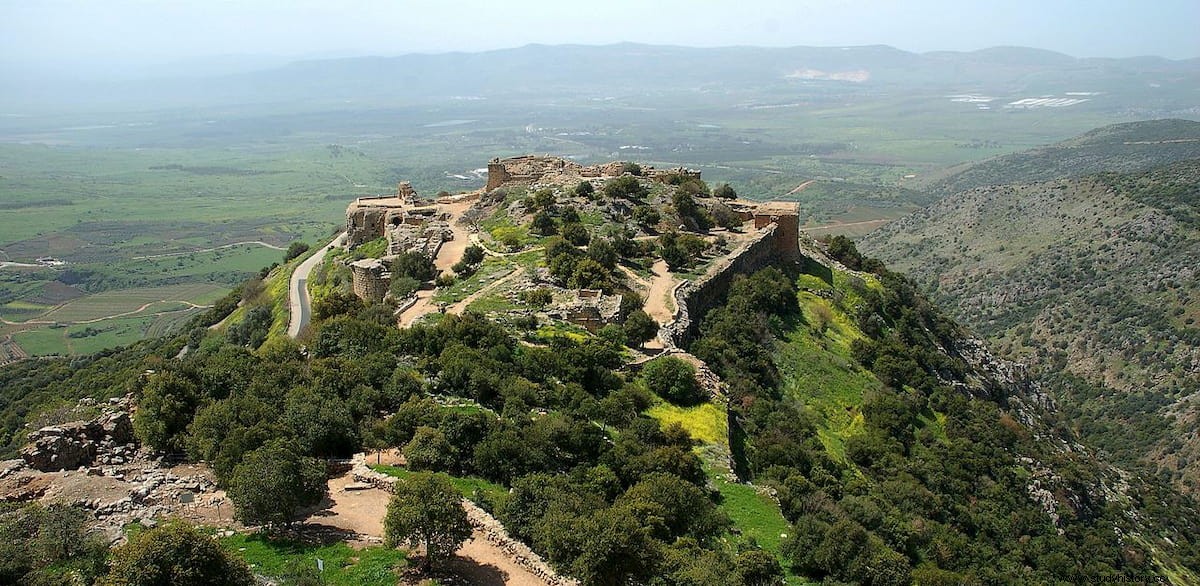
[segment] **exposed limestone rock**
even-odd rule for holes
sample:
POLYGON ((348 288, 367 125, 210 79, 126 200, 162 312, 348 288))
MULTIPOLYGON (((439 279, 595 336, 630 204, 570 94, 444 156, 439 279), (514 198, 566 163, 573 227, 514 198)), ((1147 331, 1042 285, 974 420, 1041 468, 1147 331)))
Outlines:
POLYGON ((48 426, 30 434, 30 444, 21 449, 21 456, 29 466, 41 471, 53 471, 77 468, 84 465, 90 465, 96 456, 96 444, 88 437, 87 424, 77 422, 63 426, 48 426))
MULTIPOLYGON (((87 467, 97 462, 104 464, 115 463, 119 464, 132 458, 133 426, 128 411, 130 401, 128 397, 105 406, 105 413, 88 421, 79 421, 44 427, 29 434, 29 444, 22 448, 21 455, 26 464, 39 471, 54 471, 87 467)), ((81 402, 80 407, 93 407, 96 403, 89 401, 81 402)))

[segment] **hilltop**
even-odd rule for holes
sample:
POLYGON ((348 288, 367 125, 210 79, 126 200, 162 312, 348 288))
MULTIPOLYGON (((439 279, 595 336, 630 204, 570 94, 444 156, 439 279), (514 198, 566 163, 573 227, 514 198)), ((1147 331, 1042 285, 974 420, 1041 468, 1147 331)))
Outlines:
POLYGON ((1039 177, 1052 173, 1068 177, 1102 167, 1117 169, 1154 167, 1143 171, 1098 173, 1076 178, 973 187, 947 197, 925 209, 890 224, 863 239, 862 248, 908 274, 959 319, 995 343, 1001 354, 1033 365, 1062 403, 1057 421, 1125 466, 1148 466, 1176 479, 1187 490, 1195 492, 1200 475, 1196 464, 1195 397, 1200 388, 1196 365, 1200 350, 1200 299, 1195 272, 1200 252, 1200 223, 1195 211, 1200 191, 1200 160, 1192 159, 1155 167, 1156 162, 1184 156, 1196 143, 1167 143, 1118 164, 1122 149, 1091 158, 1111 146, 1139 136, 1146 141, 1174 140, 1200 126, 1175 122, 1101 129, 1069 143, 981 165, 979 174, 969 169, 961 177, 994 176, 1013 161, 1046 161, 1029 175, 1039 177))
MULTIPOLYGON (((363 548, 330 565, 331 580, 379 585, 410 577, 420 552, 380 546, 389 490, 431 482, 465 502, 472 536, 451 574, 494 563, 511 579, 556 585, 629 583, 772 584, 827 580, 887 586, 901 584, 1142 580, 1195 583, 1199 519, 1189 500, 1105 464, 1054 426, 1055 401, 1020 366, 999 358, 921 295, 911 281, 861 254, 844 237, 817 242, 800 236, 796 204, 739 202, 733 186, 708 186, 697 172, 621 162, 586 165, 560 158, 523 156, 489 162, 487 188, 425 198, 404 182, 392 194, 354 199, 347 211, 346 248, 334 248, 311 277, 312 321, 294 340, 283 333, 277 307, 287 272, 280 267, 192 321, 183 336, 150 341, 74 364, 52 359, 41 380, 29 380, 24 369, 0 372, 37 400, 5 420, 50 423, 0 476, 0 491, 12 498, 53 502, 66 486, 105 486, 73 509, 121 537, 124 520, 151 527, 183 491, 205 504, 230 499, 236 517, 218 537, 230 554, 252 560, 262 577, 278 578, 342 539, 363 548), (92 422, 64 422, 94 410, 60 408, 67 392, 136 406, 119 463, 92 422), (187 460, 187 473, 167 470, 157 453, 187 460), (289 534, 299 542, 280 540, 282 522, 300 520, 289 534), (258 539, 248 535, 262 524, 274 529, 258 539)), ((18 550, 33 542, 14 533, 40 518, 35 507, 0 511, 2 533, 18 550)), ((79 562, 69 550, 47 566, 31 556, 15 558, 16 577, 44 575, 79 562)), ((196 523, 213 523, 211 504, 180 512, 196 523)))

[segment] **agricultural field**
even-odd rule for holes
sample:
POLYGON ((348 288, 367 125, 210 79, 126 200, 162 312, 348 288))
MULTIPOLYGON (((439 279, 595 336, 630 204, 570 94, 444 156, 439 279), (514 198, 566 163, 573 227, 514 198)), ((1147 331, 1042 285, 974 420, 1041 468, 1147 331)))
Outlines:
MULTIPOLYGON (((483 97, 447 99, 440 93, 365 91, 351 100, 296 96, 277 102, 222 103, 198 97, 185 108, 170 108, 137 98, 109 107, 10 106, 13 114, 0 118, 0 262, 29 263, 48 256, 67 262, 61 268, 0 266, 0 318, 24 322, 72 299, 103 293, 203 283, 227 290, 281 258, 283 248, 296 239, 316 245, 344 222, 345 205, 355 197, 393 192, 397 181, 409 179, 422 195, 473 190, 485 184, 482 169, 491 157, 530 153, 553 153, 583 162, 631 160, 660 167, 684 166, 701 170, 711 186, 729 182, 743 198, 797 200, 808 233, 862 235, 932 201, 920 190, 944 174, 945 168, 1060 140, 1133 115, 1124 104, 1140 94, 1111 80, 1092 89, 1102 92, 1070 107, 1002 108, 1031 95, 1066 95, 1079 87, 1040 87, 1019 93, 985 92, 997 107, 987 111, 954 96, 984 95, 976 89, 913 85, 795 82, 765 79, 743 86, 731 80, 698 92, 691 86, 607 88, 602 80, 584 79, 575 86, 495 89, 483 97)), ((19 337, 40 353, 73 353, 132 342, 151 329, 144 324, 79 339, 31 326, 19 337)), ((501 307, 502 300, 494 296, 474 300, 482 307, 501 307)), ((520 228, 484 221, 488 233, 520 228)), ((464 299, 470 282, 445 301, 464 299)), ((520 232, 522 245, 538 240, 520 232)), ((1173 108, 1173 98, 1165 98, 1159 107, 1173 108)), ((203 305, 200 297, 178 300, 203 305)))
POLYGON ((156 337, 171 332, 224 294, 226 289, 217 285, 197 283, 171 286, 109 291, 81 297, 56 306, 37 306, 16 300, 1 307, 0 337, 9 338, 30 355, 85 354, 148 337, 156 337), (20 322, 11 318, 19 316, 20 322))

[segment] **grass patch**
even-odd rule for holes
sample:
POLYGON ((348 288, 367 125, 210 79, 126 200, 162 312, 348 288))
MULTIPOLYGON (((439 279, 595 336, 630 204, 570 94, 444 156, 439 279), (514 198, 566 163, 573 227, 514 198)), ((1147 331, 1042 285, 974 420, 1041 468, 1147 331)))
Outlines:
MULTIPOLYGON (((457 477, 441 472, 433 473, 447 480, 465 497, 486 508, 494 507, 503 502, 508 494, 508 490, 499 484, 483 479, 475 477, 457 477)), ((377 472, 398 478, 405 479, 410 477, 415 473, 407 468, 385 465, 370 465, 370 468, 377 472)))
POLYGON ((403 551, 381 547, 373 547, 357 550, 342 542, 325 545, 312 545, 283 540, 272 540, 261 534, 237 534, 219 539, 222 546, 232 553, 241 557, 250 564, 255 572, 279 578, 290 563, 299 563, 315 568, 319 559, 323 561, 324 571, 321 575, 321 583, 338 586, 392 586, 398 582, 398 570, 407 566, 407 556, 403 551))
POLYGON ((476 272, 466 279, 459 279, 449 287, 439 289, 433 297, 434 302, 447 303, 451 304, 459 302, 505 275, 512 270, 512 263, 508 258, 487 257, 476 272))
POLYGON ((376 239, 363 243, 358 246, 351 252, 351 256, 358 259, 365 258, 380 258, 386 255, 388 244, 386 237, 381 237, 376 239))
POLYGON ((679 407, 664 401, 647 410, 646 414, 660 422, 664 427, 673 423, 678 423, 694 438, 707 444, 728 445, 728 430, 726 414, 721 407, 711 402, 705 403, 691 407, 679 407))
MULTIPOLYGON (((849 275, 834 271, 834 286, 842 295, 840 305, 805 290, 799 291, 798 300, 805 319, 794 323, 781 337, 775 356, 783 381, 782 388, 786 394, 799 400, 819 415, 818 436, 832 458, 845 463, 845 439, 861 432, 864 424, 860 409, 865 394, 870 390, 880 388, 881 384, 873 374, 860 366, 851 356, 851 342, 864 336, 842 307, 862 300, 853 292, 849 275), (818 332, 811 324, 825 323, 824 329, 818 332)), ((819 279, 801 276, 800 286, 815 285, 819 279)), ((868 288, 879 284, 868 278, 865 284, 868 288)))
POLYGON ((778 556, 784 537, 790 530, 790 526, 782 514, 777 504, 768 496, 759 492, 753 485, 735 483, 719 476, 712 479, 722 498, 721 507, 729 516, 735 529, 740 533, 734 539, 745 542, 752 538, 765 550, 778 556))
POLYGON ((581 326, 565 322, 554 321, 538 328, 534 334, 535 338, 545 342, 549 342, 556 337, 565 337, 577 342, 581 342, 587 339, 591 335, 586 329, 581 326))

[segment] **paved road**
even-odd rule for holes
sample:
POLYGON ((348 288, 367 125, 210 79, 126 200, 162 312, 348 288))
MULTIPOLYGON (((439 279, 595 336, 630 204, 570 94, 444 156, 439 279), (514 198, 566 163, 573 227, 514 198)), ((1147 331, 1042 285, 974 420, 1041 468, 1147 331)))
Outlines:
POLYGON ((336 246, 341 246, 345 240, 346 235, 343 233, 317 252, 304 261, 296 268, 291 277, 289 291, 290 322, 287 333, 289 337, 295 338, 308 323, 310 319, 310 301, 307 289, 307 280, 312 270, 321 263, 328 251, 336 246))

